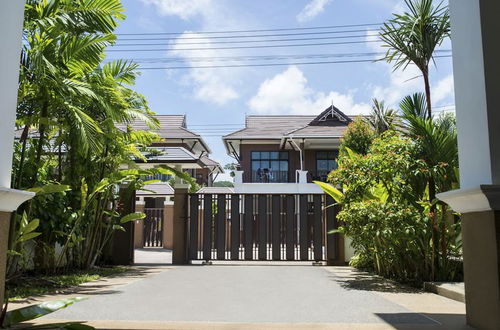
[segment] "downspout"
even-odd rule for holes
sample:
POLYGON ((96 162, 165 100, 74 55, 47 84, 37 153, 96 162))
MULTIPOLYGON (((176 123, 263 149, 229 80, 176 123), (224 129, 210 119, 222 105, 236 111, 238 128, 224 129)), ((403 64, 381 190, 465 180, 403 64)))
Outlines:
POLYGON ((295 147, 299 150, 300 160, 300 170, 303 171, 303 152, 302 150, 293 139, 293 138, 294 137, 290 136, 288 137, 295 147))

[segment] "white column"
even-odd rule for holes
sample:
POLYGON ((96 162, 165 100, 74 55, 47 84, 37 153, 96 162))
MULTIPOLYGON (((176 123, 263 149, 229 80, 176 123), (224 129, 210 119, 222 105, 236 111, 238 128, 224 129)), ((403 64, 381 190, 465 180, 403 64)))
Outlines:
POLYGON ((462 213, 462 231, 467 323, 479 329, 500 329, 500 165, 500 62, 498 58, 500 47, 498 40, 500 1, 484 0, 450 0, 454 74, 459 150, 460 176, 461 186, 459 190, 439 194, 438 197, 451 205, 454 210, 462 213))
POLYGON ((0 187, 10 188, 13 143, 14 139, 14 127, 16 116, 17 93, 19 76, 19 67, 22 36, 22 30, 24 7, 24 1, 18 0, 3 0, 0 4, 0 30, 2 34, 1 39, 2 48, 0 52, 0 70, 1 74, 0 85, 0 111, 1 115, 0 126, 0 187))

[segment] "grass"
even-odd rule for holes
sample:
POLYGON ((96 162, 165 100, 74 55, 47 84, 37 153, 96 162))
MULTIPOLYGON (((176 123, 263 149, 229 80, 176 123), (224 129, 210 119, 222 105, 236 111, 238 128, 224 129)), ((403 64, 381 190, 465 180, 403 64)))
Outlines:
POLYGON ((8 294, 10 302, 34 296, 48 294, 56 294, 66 289, 88 282, 96 280, 100 278, 122 273, 130 269, 126 267, 102 267, 89 270, 84 270, 72 271, 64 274, 52 275, 42 275, 38 274, 26 275, 6 282, 6 293, 8 294))

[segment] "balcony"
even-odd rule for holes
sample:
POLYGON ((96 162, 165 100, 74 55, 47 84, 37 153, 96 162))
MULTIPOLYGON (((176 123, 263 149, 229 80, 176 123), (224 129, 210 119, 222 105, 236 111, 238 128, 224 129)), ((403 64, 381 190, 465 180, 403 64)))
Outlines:
POLYGON ((307 183, 307 171, 303 171, 297 170, 296 173, 294 182, 288 182, 289 176, 288 171, 280 171, 270 174, 269 173, 264 176, 260 172, 258 176, 256 171, 252 172, 252 183, 243 183, 243 171, 235 171, 234 184, 235 193, 245 194, 243 193, 256 194, 260 193, 277 194, 323 194, 323 192, 319 186, 313 183, 307 183))
POLYGON ((289 181, 289 172, 287 171, 273 171, 266 169, 262 170, 252 171, 251 176, 251 182, 254 183, 288 183, 289 181))

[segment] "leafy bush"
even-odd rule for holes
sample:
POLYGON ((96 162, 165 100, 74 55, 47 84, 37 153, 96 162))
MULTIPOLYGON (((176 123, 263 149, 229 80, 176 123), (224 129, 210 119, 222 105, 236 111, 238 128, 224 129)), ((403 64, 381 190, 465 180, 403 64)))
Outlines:
POLYGON ((340 156, 338 169, 330 173, 329 181, 336 186, 343 188, 343 193, 336 191, 332 186, 323 188, 344 206, 338 216, 342 223, 342 232, 352 239, 352 245, 358 253, 353 263, 363 268, 368 268, 383 276, 417 284, 430 280, 458 280, 461 276, 460 253, 461 246, 459 238, 460 224, 444 204, 431 214, 432 203, 429 201, 427 180, 429 169, 425 161, 418 158, 421 153, 420 144, 393 131, 387 131, 373 141, 366 155, 359 155, 346 146, 344 154, 340 156), (433 225, 431 215, 440 220, 439 233, 441 237, 439 251, 433 248, 433 225))
POLYGON ((373 140, 375 136, 375 134, 373 130, 363 118, 359 117, 352 122, 348 125, 347 130, 342 139, 342 143, 340 149, 340 155, 345 154, 346 148, 348 148, 355 152, 359 154, 365 155, 368 151, 373 140))

